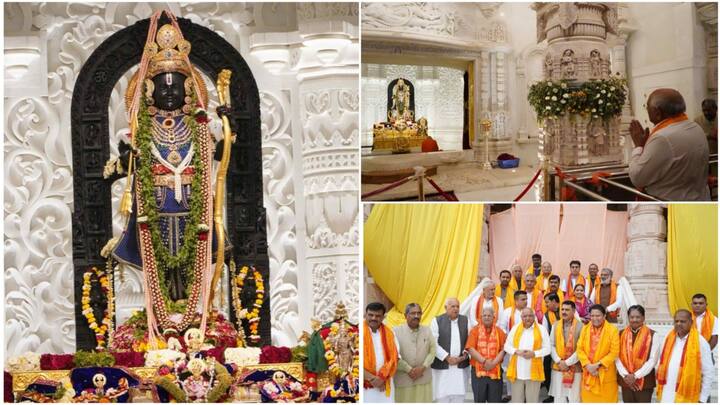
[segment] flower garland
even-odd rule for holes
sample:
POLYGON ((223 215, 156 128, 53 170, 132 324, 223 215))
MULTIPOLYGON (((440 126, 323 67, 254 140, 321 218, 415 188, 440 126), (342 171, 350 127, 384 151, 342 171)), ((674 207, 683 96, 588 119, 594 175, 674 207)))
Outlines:
POLYGON ((328 369, 339 378, 344 378, 349 372, 355 379, 359 378, 359 354, 357 351, 359 347, 359 334, 351 332, 349 329, 346 329, 347 333, 351 335, 354 339, 353 352, 353 357, 352 370, 347 370, 340 367, 336 360, 336 355, 331 343, 338 335, 340 330, 340 326, 339 322, 335 322, 330 325, 330 329, 327 337, 322 341, 325 349, 325 357, 328 362, 328 369))
MULTIPOLYGON (((112 328, 114 307, 114 301, 112 285, 112 272, 100 270, 96 267, 92 267, 91 269, 83 274, 82 299, 81 297, 82 308, 82 312, 88 323, 89 327, 95 334, 97 345, 96 349, 101 350, 105 348, 109 332, 112 328), (92 282, 94 278, 99 282, 103 294, 107 296, 107 305, 105 309, 102 322, 98 326, 91 304, 91 299, 90 295, 92 287, 92 282)), ((112 267, 109 262, 108 266, 112 267)))
POLYGON ((627 81, 618 75, 607 79, 589 81, 577 86, 572 86, 565 81, 555 82, 549 80, 536 83, 531 86, 528 95, 528 101, 535 111, 539 120, 550 118, 557 118, 566 114, 572 114, 589 115, 593 118, 597 118, 605 120, 620 115, 627 96, 627 81))
MULTIPOLYGON (((190 189, 190 209, 185 226, 183 243, 176 255, 172 255, 168 248, 164 245, 159 227, 159 216, 155 193, 154 176, 152 170, 151 148, 153 136, 152 131, 152 118, 147 108, 147 100, 142 100, 136 137, 140 156, 146 157, 138 167, 136 171, 140 185, 140 190, 143 203, 142 217, 138 217, 138 223, 141 228, 150 230, 155 260, 161 292, 165 300, 169 300, 165 278, 166 273, 172 269, 182 269, 186 271, 186 286, 188 298, 191 294, 191 287, 194 281, 194 269, 198 240, 206 240, 209 228, 200 223, 204 206, 202 195, 202 180, 205 170, 201 153, 193 153, 192 164, 194 172, 190 189)), ((197 125, 199 121, 205 119, 204 111, 197 109, 195 119, 184 118, 186 125, 190 127, 192 143, 195 148, 200 148, 200 142, 197 125)))
POLYGON ((258 331, 260 320, 260 312, 264 299, 264 282, 261 273, 254 267, 252 267, 253 273, 253 278, 255 282, 255 298, 252 307, 254 307, 243 316, 242 315, 243 310, 240 295, 244 287, 249 270, 248 266, 243 266, 240 270, 238 274, 233 277, 233 285, 232 296, 238 324, 238 331, 243 331, 242 318, 248 319, 248 328, 250 332, 249 338, 251 343, 258 344, 261 338, 258 331))

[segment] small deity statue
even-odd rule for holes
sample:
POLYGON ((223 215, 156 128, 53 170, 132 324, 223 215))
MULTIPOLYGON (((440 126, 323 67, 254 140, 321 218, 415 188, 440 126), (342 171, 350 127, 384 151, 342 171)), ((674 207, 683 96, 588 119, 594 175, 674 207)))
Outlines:
POLYGON ((552 74, 554 69, 552 56, 548 53, 546 56, 545 61, 546 79, 552 79, 552 74))
POLYGON ((95 388, 94 394, 98 397, 103 397, 105 393, 105 386, 107 381, 105 375, 101 374, 102 373, 98 373, 93 376, 93 377, 92 381, 95 388))
POLYGON ((575 63, 576 63, 574 55, 574 51, 570 49, 566 49, 563 53, 561 60, 562 76, 563 79, 575 79, 575 63))
POLYGON ((196 328, 191 328, 186 331, 184 335, 184 339, 186 343, 188 356, 191 358, 203 350, 206 350, 212 348, 212 346, 204 343, 204 336, 201 330, 196 328))
POLYGON ((421 117, 418 121, 418 128, 417 135, 421 137, 429 136, 428 135, 428 123, 426 118, 425 117, 421 117))
POLYGON ((390 121, 393 122, 401 119, 407 121, 412 121, 412 113, 410 110, 410 87, 405 83, 404 79, 400 78, 393 87, 392 92, 392 104, 390 114, 390 121))
POLYGON ((334 337, 331 343, 333 350, 336 354, 336 361, 341 370, 351 372, 353 367, 354 345, 354 340, 352 335, 350 334, 345 322, 341 322, 339 331, 336 337, 334 337))
POLYGON ((187 368, 191 373, 181 384, 183 390, 186 394, 189 400, 196 402, 203 401, 212 385, 212 381, 207 381, 203 375, 208 369, 204 361, 198 358, 193 358, 187 363, 187 368))
POLYGON ((596 49, 591 51, 589 60, 590 64, 591 72, 591 77, 596 78, 600 78, 602 75, 602 60, 600 56, 600 52, 596 49))
POLYGON ((289 379, 283 371, 278 370, 273 373, 272 380, 262 384, 262 390, 264 394, 275 402, 303 402, 309 398, 309 390, 300 383, 289 379))

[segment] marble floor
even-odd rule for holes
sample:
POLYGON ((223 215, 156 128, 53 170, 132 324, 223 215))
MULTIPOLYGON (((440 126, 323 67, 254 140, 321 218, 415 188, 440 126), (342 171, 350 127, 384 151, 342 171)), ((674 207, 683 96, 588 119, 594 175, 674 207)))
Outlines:
MULTIPOLYGON (((523 166, 513 169, 503 169, 495 168, 488 170, 483 170, 478 163, 471 162, 460 163, 438 166, 436 175, 431 178, 445 191, 453 191, 460 201, 481 201, 485 202, 498 201, 511 201, 519 195, 534 175, 538 169, 530 166, 523 166)), ((366 201, 389 201, 417 197, 417 183, 412 181, 378 195, 366 199, 366 201)), ((385 187, 387 184, 362 184, 362 194, 385 187)), ((535 188, 531 188, 521 201, 536 201, 535 188)), ((426 181, 425 186, 425 194, 435 193, 435 189, 426 181)))

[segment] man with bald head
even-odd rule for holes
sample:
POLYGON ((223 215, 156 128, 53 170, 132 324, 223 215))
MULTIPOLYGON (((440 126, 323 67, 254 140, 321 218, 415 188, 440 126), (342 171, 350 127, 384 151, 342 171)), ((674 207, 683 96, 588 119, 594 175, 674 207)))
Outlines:
POLYGON ((431 323, 431 329, 436 345, 435 359, 431 365, 432 371, 433 399, 437 402, 447 403, 456 402, 463 402, 467 390, 466 385, 467 378, 466 371, 469 365, 469 356, 465 350, 469 332, 468 317, 459 314, 460 301, 455 297, 446 299, 445 308, 446 312, 433 319, 431 323))
POLYGON ((687 309, 679 309, 674 315, 674 328, 666 337, 660 355, 660 360, 656 370, 658 402, 668 403, 679 402, 708 402, 712 384, 712 374, 717 373, 713 366, 709 345, 692 324, 692 314, 687 309))
POLYGON ((673 89, 658 89, 651 93, 646 103, 649 119, 654 125, 653 129, 643 128, 637 120, 631 121, 629 130, 635 147, 629 165, 629 175, 633 185, 649 194, 664 200, 677 201, 708 201, 710 197, 707 179, 709 148, 705 135, 701 127, 687 118, 685 103, 681 94, 673 89))
POLYGON ((511 393, 513 403, 534 403, 539 402, 540 385, 545 380, 543 362, 543 358, 551 352, 548 332, 537 323, 534 311, 529 308, 524 308, 521 313, 522 322, 514 326, 507 335, 504 347, 505 354, 510 357, 507 372, 507 377, 512 386, 511 393))

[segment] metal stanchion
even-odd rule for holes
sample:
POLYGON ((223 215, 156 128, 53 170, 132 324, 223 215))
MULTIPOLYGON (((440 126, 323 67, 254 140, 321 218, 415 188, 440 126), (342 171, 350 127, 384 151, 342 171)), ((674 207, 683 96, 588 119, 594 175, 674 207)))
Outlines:
POLYGON ((424 182, 426 169, 422 166, 414 166, 416 180, 418 183, 418 201, 425 201, 424 188, 424 182))

